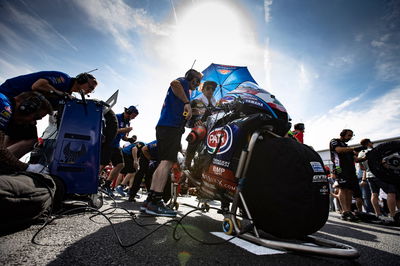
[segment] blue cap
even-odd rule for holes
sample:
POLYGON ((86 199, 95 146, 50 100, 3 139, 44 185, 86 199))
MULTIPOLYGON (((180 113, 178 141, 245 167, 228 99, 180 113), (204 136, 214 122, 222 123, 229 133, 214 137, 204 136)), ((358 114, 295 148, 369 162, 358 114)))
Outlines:
POLYGON ((139 112, 135 106, 131 106, 127 108, 125 108, 125 112, 129 114, 136 113, 134 114, 139 114, 139 112))

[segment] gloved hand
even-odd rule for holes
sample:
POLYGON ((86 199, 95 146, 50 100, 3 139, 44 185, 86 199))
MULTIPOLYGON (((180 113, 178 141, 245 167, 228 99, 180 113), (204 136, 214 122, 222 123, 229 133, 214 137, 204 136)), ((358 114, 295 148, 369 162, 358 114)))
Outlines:
POLYGON ((357 146, 359 147, 355 147, 354 150, 355 152, 359 152, 363 150, 367 150, 369 148, 365 146, 357 146))
POLYGON ((39 164, 29 164, 27 169, 25 170, 29 172, 39 173, 43 173, 47 174, 49 173, 49 169, 43 165, 39 164))

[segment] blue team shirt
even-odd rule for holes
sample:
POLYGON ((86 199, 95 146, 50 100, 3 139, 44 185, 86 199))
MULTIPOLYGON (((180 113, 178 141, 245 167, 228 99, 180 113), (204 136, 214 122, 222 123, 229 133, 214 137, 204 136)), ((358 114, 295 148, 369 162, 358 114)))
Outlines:
POLYGON ((40 71, 42 72, 30 73, 32 74, 23 75, 8 79, 2 84, 0 86, 0 93, 2 93, 9 97, 14 97, 24 92, 32 90, 32 85, 39 79, 46 79, 52 86, 58 90, 65 92, 70 92, 72 85, 72 78, 68 75, 62 72, 54 71, 40 71))
POLYGON ((139 150, 143 145, 144 147, 144 143, 139 141, 137 142, 136 142, 127 146, 122 149, 122 152, 128 155, 131 155, 132 153, 132 149, 137 146, 139 150))
POLYGON ((158 155, 157 140, 155 140, 151 142, 146 145, 147 146, 152 160, 158 160, 158 155))
MULTIPOLYGON (((169 87, 161 112, 160 118, 156 126, 182 127, 185 122, 185 119, 183 115, 184 108, 184 104, 173 92, 171 87, 169 87)), ((188 99, 190 99, 189 90, 189 82, 184 78, 178 78, 178 80, 184 89, 184 91, 188 99)))
MULTIPOLYGON (((122 113, 116 115, 118 122, 118 129, 123 128, 131 126, 130 125, 129 121, 125 121, 123 117, 124 114, 122 113)), ((122 137, 126 135, 126 133, 119 133, 115 138, 111 144, 112 148, 113 147, 119 148, 120 146, 120 139, 121 141, 122 137)))
POLYGON ((122 147, 122 152, 127 155, 131 155, 132 154, 132 150, 136 145, 136 143, 132 143, 134 144, 131 144, 123 148, 122 147))
POLYGON ((6 130, 11 119, 13 108, 12 102, 11 101, 8 97, 1 93, 0 94, 0 129, 1 131, 5 131, 6 130))

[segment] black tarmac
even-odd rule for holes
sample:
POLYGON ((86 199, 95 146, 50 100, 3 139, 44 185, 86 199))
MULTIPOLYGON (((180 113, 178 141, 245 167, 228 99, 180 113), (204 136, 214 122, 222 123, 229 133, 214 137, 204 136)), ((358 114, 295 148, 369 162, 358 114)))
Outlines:
MULTIPOLYGON (((209 245, 196 241, 179 228, 176 235, 181 240, 175 240, 173 232, 175 224, 171 218, 157 218, 139 214, 139 208, 145 196, 134 203, 118 198, 114 201, 106 197, 102 210, 111 221, 113 226, 101 215, 93 217, 93 213, 86 213, 70 214, 47 225, 35 238, 35 243, 30 242, 42 225, 33 225, 26 229, 0 236, 0 265, 386 265, 400 265, 400 227, 342 221, 337 213, 331 212, 329 219, 325 226, 314 235, 346 244, 354 247, 359 250, 361 257, 352 260, 288 253, 272 255, 256 255, 230 242, 222 243, 222 239, 212 234, 212 232, 221 232, 223 216, 212 209, 208 212, 195 211, 182 220, 186 230, 195 237, 208 243, 221 243, 214 245, 209 245), (120 209, 113 209, 115 205, 125 208, 130 212, 136 214, 133 220, 130 214, 120 209), (131 247, 121 247, 116 234, 120 239, 122 244, 131 247), (166 226, 159 226, 166 222, 166 226)), ((193 210, 182 203, 197 205, 196 199, 192 197, 181 197, 177 199, 180 204, 178 218, 193 210)), ((211 203, 211 206, 218 207, 217 203, 211 203)), ((295 224, 296 217, 290 217, 295 224)))

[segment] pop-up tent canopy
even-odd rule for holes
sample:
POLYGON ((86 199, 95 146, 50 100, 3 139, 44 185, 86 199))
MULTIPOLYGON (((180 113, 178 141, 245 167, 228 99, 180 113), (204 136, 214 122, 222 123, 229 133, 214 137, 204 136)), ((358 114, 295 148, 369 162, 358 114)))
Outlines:
MULTIPOLYGON (((229 92, 235 89, 239 85, 243 82, 248 81, 253 82, 257 84, 246 67, 240 66, 233 66, 217 64, 213 63, 202 72, 204 76, 199 87, 206 81, 213 81, 217 83, 217 87, 214 93, 214 96, 217 101, 224 96, 229 92)), ((191 100, 198 98, 201 94, 200 90, 193 91, 191 96, 191 100)))

